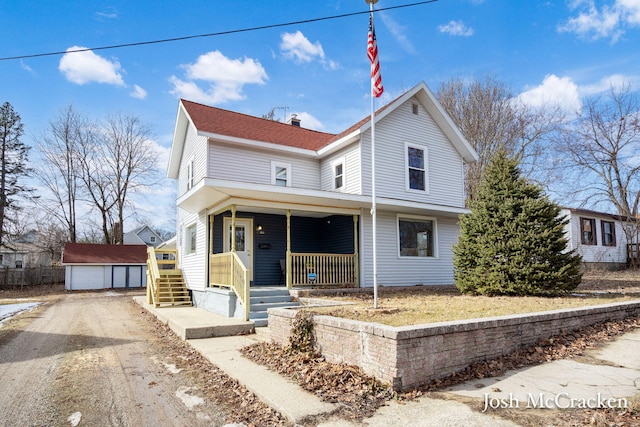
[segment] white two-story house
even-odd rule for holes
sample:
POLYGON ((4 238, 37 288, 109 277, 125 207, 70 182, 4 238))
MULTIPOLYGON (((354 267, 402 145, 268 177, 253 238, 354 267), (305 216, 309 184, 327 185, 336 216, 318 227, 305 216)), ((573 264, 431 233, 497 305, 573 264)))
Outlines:
MULTIPOLYGON (((239 281, 236 287, 284 286, 373 286, 371 123, 369 116, 337 135, 305 129, 296 119, 286 124, 182 100, 179 104, 167 175, 178 180, 176 245, 181 269, 196 306, 212 286, 232 286, 229 281, 239 281)), ((377 273, 379 286, 396 286, 453 284, 452 248, 459 234, 458 216, 466 211, 464 187, 465 164, 476 161, 477 155, 423 82, 375 112, 375 153, 377 224, 377 273)))

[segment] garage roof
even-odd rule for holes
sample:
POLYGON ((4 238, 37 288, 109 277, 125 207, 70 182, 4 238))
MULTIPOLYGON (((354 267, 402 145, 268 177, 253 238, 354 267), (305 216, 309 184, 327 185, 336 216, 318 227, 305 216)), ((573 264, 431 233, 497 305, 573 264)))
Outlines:
POLYGON ((64 249, 62 260, 62 264, 145 264, 147 259, 147 245, 117 245, 95 244, 73 243, 66 243, 64 249))

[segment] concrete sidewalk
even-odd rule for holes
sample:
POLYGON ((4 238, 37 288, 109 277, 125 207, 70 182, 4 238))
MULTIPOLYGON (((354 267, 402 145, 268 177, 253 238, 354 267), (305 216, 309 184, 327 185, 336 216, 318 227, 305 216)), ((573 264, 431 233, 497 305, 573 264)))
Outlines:
MULTIPOLYGON (((442 400, 423 397, 411 402, 391 402, 379 409, 373 417, 365 420, 367 426, 517 426, 512 422, 498 418, 501 407, 517 408, 525 411, 533 407, 579 407, 593 403, 607 404, 616 407, 624 403, 623 399, 640 393, 640 329, 622 336, 598 350, 589 352, 591 363, 562 360, 511 371, 500 377, 473 381, 450 388, 444 391, 474 399, 488 407, 484 413, 472 411, 467 405, 450 400, 442 400)), ((259 340, 268 339, 268 328, 257 328, 258 334, 210 338, 188 339, 188 343, 231 377, 236 379, 259 398, 294 423, 301 423, 312 416, 322 420, 318 427, 350 427, 360 425, 331 415, 339 406, 321 401, 318 397, 283 377, 243 357, 238 350, 259 340)), ((144 300, 135 299, 139 304, 158 316, 165 322, 176 322, 182 315, 174 308, 156 309, 146 304, 144 300)), ((203 310, 195 312, 200 318, 199 323, 228 325, 229 319, 203 310)), ((181 325, 187 328, 184 336, 189 336, 188 326, 181 325)))

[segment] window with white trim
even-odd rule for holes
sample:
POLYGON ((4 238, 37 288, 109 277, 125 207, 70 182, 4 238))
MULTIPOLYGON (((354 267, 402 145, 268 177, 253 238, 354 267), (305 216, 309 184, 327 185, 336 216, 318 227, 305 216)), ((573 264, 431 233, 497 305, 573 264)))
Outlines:
POLYGON ((434 219, 421 217, 407 216, 398 216, 398 231, 399 257, 435 257, 436 235, 436 224, 434 219))
POLYGON ((186 239, 185 244, 187 254, 191 254, 196 252, 196 239, 197 233, 196 222, 194 224, 187 226, 185 235, 186 239))
POLYGON ((333 176, 334 189, 339 189, 343 188, 345 184, 344 167, 344 159, 340 159, 333 163, 333 170, 334 178, 333 176))
POLYGON ((278 186, 291 187, 291 165, 287 163, 276 162, 272 161, 271 164, 271 168, 272 172, 271 177, 271 184, 278 186))
POLYGON ((427 166, 427 151, 426 147, 414 144, 405 143, 406 177, 406 189, 409 191, 422 191, 426 192, 428 187, 427 166))
POLYGON ((188 161, 187 166, 187 190, 190 190, 194 185, 194 159, 193 157, 188 161))

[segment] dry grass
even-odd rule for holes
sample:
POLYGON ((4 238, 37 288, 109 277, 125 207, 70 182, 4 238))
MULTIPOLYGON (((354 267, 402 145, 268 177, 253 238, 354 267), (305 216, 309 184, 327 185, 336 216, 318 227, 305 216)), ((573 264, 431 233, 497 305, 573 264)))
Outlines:
POLYGON ((640 272, 592 273, 585 276, 583 282, 574 294, 561 297, 490 297, 461 295, 455 287, 447 287, 431 288, 427 286, 397 290, 386 288, 379 290, 378 309, 373 309, 373 296, 369 293, 345 295, 330 297, 333 301, 350 304, 348 305, 327 307, 315 307, 311 309, 315 313, 394 326, 401 326, 525 313, 590 306, 615 302, 636 300, 640 300, 640 272))

